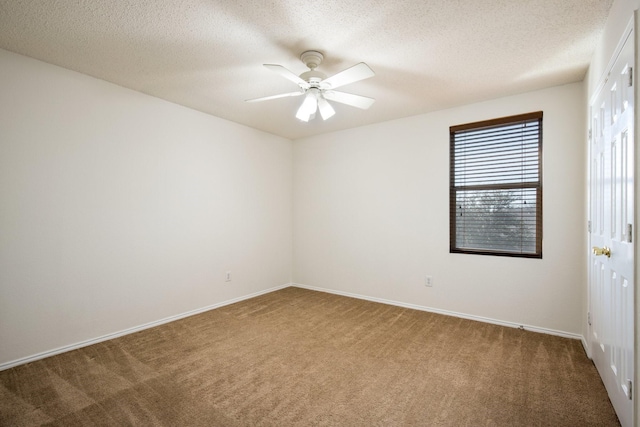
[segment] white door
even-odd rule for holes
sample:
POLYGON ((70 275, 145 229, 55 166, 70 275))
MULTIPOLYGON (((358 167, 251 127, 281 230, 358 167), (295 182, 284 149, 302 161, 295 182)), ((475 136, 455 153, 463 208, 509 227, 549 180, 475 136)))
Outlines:
POLYGON ((634 210, 634 97, 633 84, 634 40, 632 31, 627 38, 603 86, 591 104, 590 173, 590 245, 593 249, 590 258, 589 285, 590 317, 590 351, 595 364, 602 378, 622 426, 633 426, 633 417, 634 339, 634 252, 633 246, 634 210))

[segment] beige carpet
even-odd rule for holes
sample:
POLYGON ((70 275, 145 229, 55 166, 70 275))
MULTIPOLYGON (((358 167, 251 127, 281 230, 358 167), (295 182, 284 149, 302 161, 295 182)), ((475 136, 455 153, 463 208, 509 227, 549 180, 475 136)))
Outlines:
POLYGON ((588 360, 579 341, 412 310, 296 288, 289 288, 134 334, 0 372, 0 426, 60 425, 119 426, 600 426, 618 426, 617 419, 592 362, 588 360))

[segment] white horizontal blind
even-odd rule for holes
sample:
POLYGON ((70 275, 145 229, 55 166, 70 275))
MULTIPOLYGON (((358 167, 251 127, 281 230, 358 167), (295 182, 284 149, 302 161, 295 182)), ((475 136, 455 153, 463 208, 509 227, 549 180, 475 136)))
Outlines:
POLYGON ((467 252, 485 254, 536 257, 542 257, 542 200, 541 169, 542 112, 450 127, 450 154, 451 158, 450 199, 451 252, 467 252))

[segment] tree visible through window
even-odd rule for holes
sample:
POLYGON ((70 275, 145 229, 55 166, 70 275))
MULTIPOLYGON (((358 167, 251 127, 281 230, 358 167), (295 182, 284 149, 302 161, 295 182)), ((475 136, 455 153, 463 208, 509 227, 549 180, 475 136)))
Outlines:
POLYGON ((450 127, 450 252, 542 258, 542 112, 526 114, 450 127))

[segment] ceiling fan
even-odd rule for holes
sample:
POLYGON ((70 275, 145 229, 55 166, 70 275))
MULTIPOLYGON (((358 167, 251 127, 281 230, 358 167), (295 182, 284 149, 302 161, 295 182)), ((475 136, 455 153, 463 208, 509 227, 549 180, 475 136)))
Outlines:
POLYGON ((321 52, 310 50, 302 53, 300 59, 310 69, 299 76, 280 65, 270 64, 264 64, 264 66, 298 85, 299 91, 246 100, 246 102, 256 102, 288 97, 300 96, 304 95, 304 99, 296 114, 297 119, 307 122, 314 117, 318 109, 324 121, 334 115, 335 111, 328 100, 367 110, 375 101, 375 99, 367 97, 334 90, 334 89, 374 76, 373 70, 366 64, 361 62, 330 77, 316 70, 324 58, 321 52))

